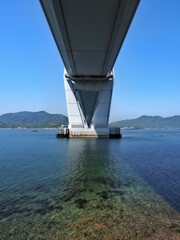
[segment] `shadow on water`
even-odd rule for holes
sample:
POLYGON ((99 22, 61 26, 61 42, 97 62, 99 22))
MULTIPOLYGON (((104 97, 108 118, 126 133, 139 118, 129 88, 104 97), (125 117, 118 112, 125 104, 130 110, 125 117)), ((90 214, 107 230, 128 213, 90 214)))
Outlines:
MULTIPOLYGON (((102 139, 70 139, 68 142, 68 159, 69 163, 67 171, 67 179, 64 198, 65 200, 77 197, 77 195, 83 192, 93 192, 100 196, 108 197, 115 194, 123 195, 122 191, 118 191, 115 189, 130 186, 133 181, 133 174, 135 174, 145 181, 175 209, 180 212, 180 192, 179 173, 179 168, 174 165, 178 163, 173 163, 172 156, 168 156, 173 153, 168 153, 168 149, 166 145, 159 148, 156 142, 154 144, 150 141, 145 142, 143 138, 141 143, 138 138, 132 139, 132 141, 129 139, 116 140, 102 139), (131 171, 131 177, 128 176, 131 171), (167 163, 171 160, 171 164, 167 163)), ((174 156, 176 159, 178 156, 174 156)))

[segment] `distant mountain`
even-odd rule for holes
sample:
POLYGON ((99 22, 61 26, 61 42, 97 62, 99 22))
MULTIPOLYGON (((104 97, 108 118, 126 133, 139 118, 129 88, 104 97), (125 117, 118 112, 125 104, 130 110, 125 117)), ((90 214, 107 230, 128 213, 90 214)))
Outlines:
MULTIPOLYGON (((44 111, 34 112, 22 111, 24 112, 12 113, 8 113, 0 116, 0 128, 15 128, 19 127, 32 128, 43 128, 58 127, 62 124, 67 124, 69 119, 65 116, 61 114, 50 114, 44 111)), ((165 118, 158 116, 145 116, 145 115, 136 119, 126 120, 119 121, 111 123, 110 126, 115 126, 123 128, 142 129, 148 128, 153 129, 151 128, 162 129, 180 129, 180 115, 165 118)))
POLYGON ((5 122, 0 121, 0 128, 7 128, 8 127, 7 124, 3 123, 5 122))
POLYGON ((62 124, 67 124, 68 122, 68 118, 65 116, 61 114, 50 114, 44 111, 36 112, 32 112, 22 111, 24 112, 12 113, 8 113, 0 116, 0 128, 5 128, 10 127, 15 128, 19 127, 34 128, 39 128, 54 127, 58 127, 62 124))
POLYGON ((147 128, 168 129, 180 129, 180 115, 169 117, 164 118, 159 116, 145 116, 145 115, 136 119, 126 120, 125 120, 114 122, 109 125, 114 126, 115 126, 123 128, 129 128, 142 129, 147 128))

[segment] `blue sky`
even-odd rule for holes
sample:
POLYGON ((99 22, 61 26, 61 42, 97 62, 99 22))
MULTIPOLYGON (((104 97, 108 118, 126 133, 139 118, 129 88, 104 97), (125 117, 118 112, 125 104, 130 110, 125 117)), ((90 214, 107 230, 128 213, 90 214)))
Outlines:
MULTIPOLYGON (((179 12, 180 8, 180 0, 174 0, 170 1, 164 0, 141 0, 136 14, 115 65, 115 80, 112 103, 110 121, 138 117, 142 115, 158 115, 165 116, 180 115, 180 16, 179 12)), ((21 0, 10 1, 2 0, 0 11, 0 27, 1 31, 0 36, 0 115, 8 112, 29 111, 38 111, 43 110, 53 113, 58 113, 67 114, 66 108, 63 79, 63 64, 48 26, 38 0, 25 1, 21 0)))

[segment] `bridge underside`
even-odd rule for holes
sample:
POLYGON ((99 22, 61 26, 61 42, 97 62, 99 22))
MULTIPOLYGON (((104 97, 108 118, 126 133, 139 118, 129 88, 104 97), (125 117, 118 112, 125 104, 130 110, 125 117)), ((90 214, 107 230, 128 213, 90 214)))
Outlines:
POLYGON ((71 133, 75 129, 78 131, 82 130, 99 132, 100 128, 104 133, 108 132, 108 124, 114 76, 113 77, 112 70, 136 10, 140 0, 47 0, 40 0, 42 6, 53 35, 66 69, 64 77, 67 104, 69 121, 69 128, 71 133))

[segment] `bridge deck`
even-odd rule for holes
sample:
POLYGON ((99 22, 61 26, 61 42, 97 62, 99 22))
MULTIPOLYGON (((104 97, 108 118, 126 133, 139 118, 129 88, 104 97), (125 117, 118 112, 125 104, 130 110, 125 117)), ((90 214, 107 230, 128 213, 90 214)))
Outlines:
POLYGON ((68 74, 72 76, 82 75, 89 76, 105 76, 110 73, 112 69, 129 27, 140 0, 47 0, 40 0, 58 48, 61 55, 68 74))

